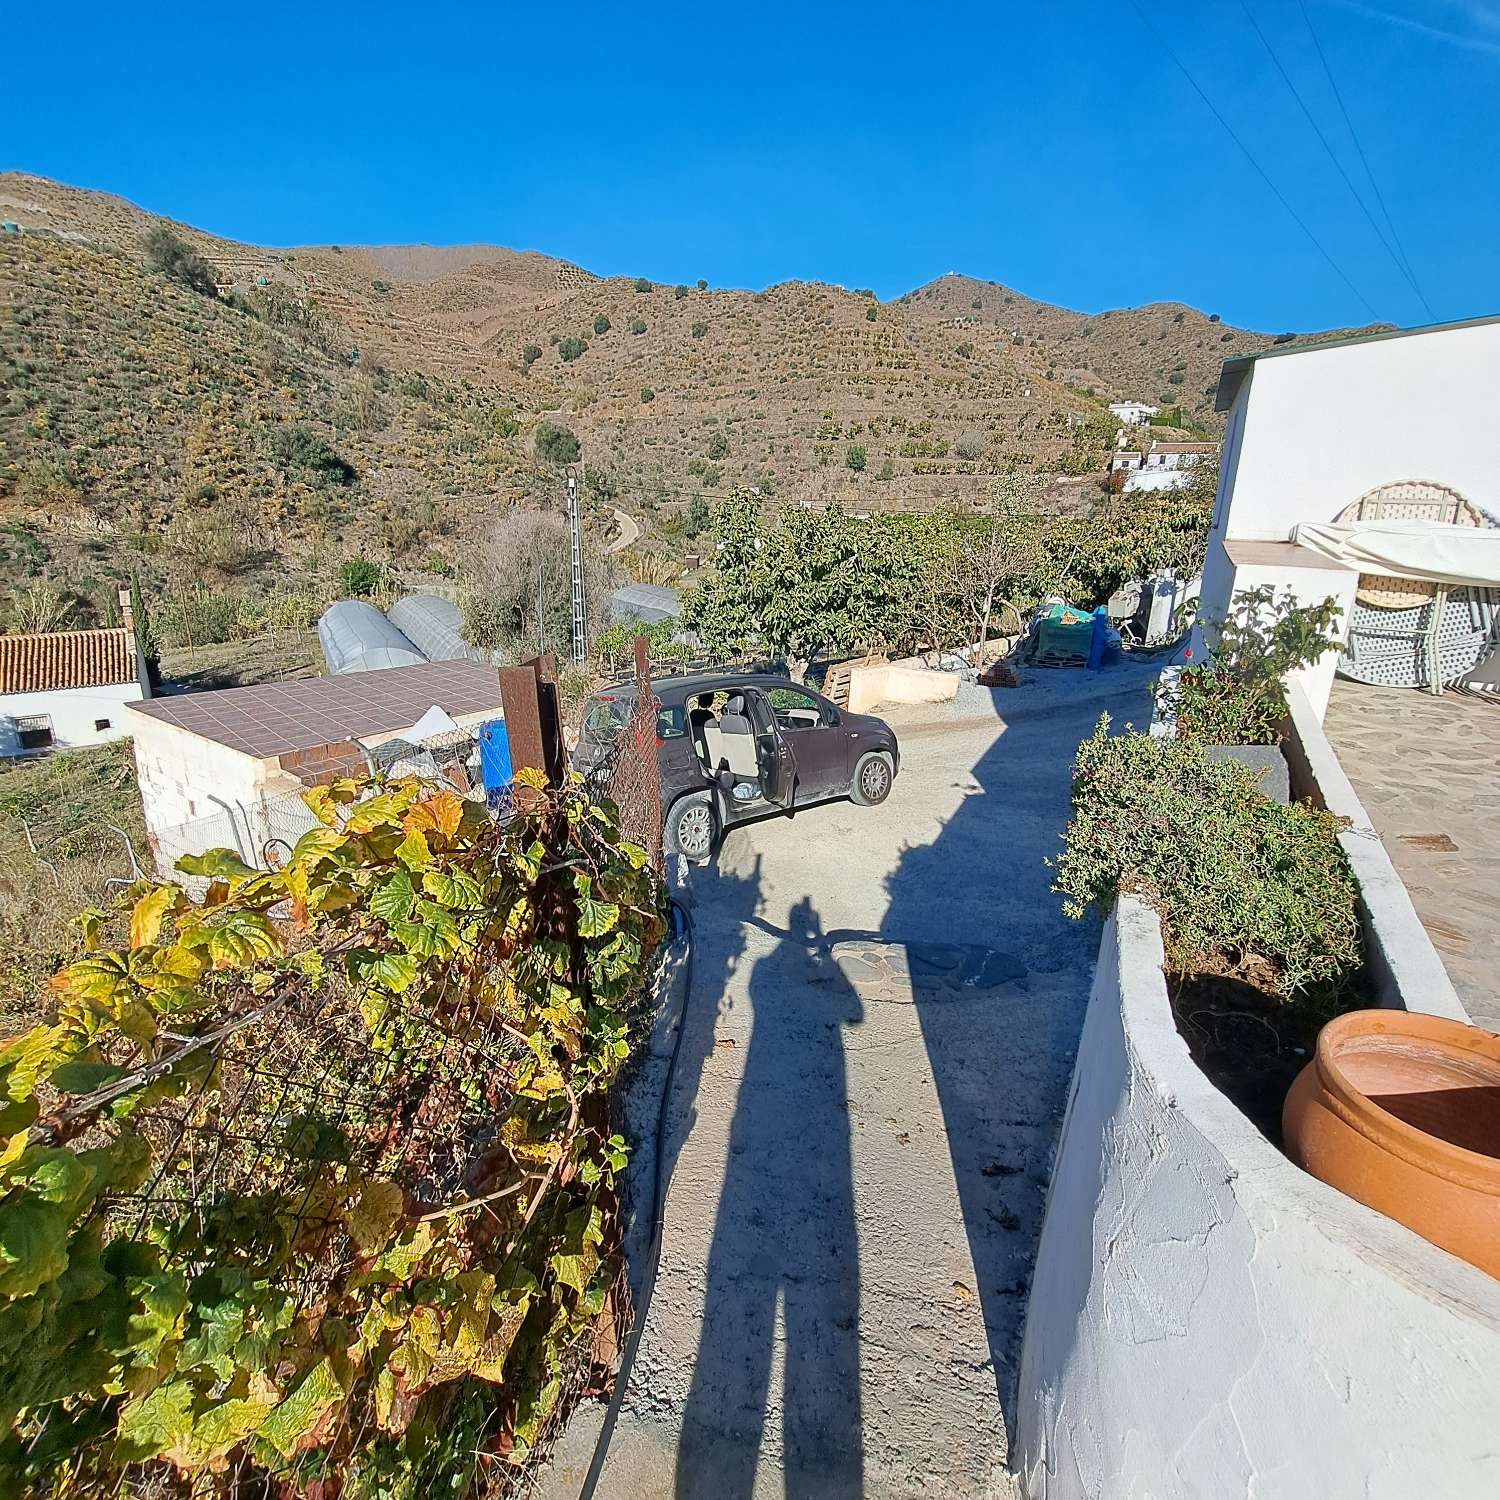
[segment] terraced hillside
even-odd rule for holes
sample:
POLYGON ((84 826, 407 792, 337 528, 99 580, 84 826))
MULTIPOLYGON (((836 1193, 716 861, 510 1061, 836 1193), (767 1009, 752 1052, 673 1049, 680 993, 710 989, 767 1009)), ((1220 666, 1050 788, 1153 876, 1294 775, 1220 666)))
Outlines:
POLYGON ((145 242, 163 221, 119 199, 14 174, 0 176, 0 215, 19 229, 0 237, 0 590, 40 571, 65 578, 81 599, 107 597, 109 581, 128 565, 161 582, 233 579, 235 588, 324 591, 342 561, 367 555, 414 576, 461 567, 466 533, 499 506, 557 501, 558 472, 535 458, 535 428, 543 420, 568 426, 581 440, 597 516, 612 502, 647 516, 648 545, 661 546, 689 501, 751 483, 785 503, 836 497, 867 508, 982 502, 993 476, 1013 465, 1074 477, 1081 497, 1113 434, 1105 404, 1121 395, 1181 404, 1185 422, 1215 429, 1210 390, 1221 359, 1271 342, 1171 304, 1086 317, 989 284, 949 275, 892 303, 822 284, 788 283, 757 293, 596 277, 567 262, 485 246, 262 249, 171 226, 211 266, 216 294, 146 268, 145 242))

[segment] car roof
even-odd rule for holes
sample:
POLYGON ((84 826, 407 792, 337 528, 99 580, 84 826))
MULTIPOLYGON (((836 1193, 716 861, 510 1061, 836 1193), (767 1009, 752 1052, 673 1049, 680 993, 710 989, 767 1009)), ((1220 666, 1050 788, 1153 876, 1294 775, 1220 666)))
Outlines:
MULTIPOLYGON (((652 679, 651 686, 657 698, 665 704, 681 702, 689 698, 721 690, 748 687, 770 688, 796 686, 787 676, 763 672, 729 672, 666 676, 652 679)), ((627 680, 600 688, 593 697, 606 700, 634 699, 636 683, 627 680)))

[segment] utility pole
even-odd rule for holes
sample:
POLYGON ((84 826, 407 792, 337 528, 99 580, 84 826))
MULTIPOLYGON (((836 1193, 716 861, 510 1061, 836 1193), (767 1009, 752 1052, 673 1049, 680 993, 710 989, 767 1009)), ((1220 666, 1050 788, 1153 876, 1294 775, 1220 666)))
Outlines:
POLYGON ((570 466, 567 476, 568 517, 571 547, 571 661, 574 668, 582 668, 587 657, 584 588, 581 540, 581 525, 576 472, 570 466))

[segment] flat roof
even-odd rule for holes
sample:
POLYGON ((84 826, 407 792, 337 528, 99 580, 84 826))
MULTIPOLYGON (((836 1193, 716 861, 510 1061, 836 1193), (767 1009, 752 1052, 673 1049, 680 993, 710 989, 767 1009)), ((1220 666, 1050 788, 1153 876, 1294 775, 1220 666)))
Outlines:
POLYGON ((358 673, 171 696, 129 705, 131 710, 259 759, 337 742, 407 729, 435 703, 455 718, 491 710, 500 715, 498 675, 495 667, 467 661, 444 661, 358 673))
POLYGON ((1434 333, 1454 331, 1500 323, 1500 313, 1444 323, 1437 323, 1406 328, 1392 328, 1307 343, 1291 343, 1248 354, 1233 356, 1224 361, 1216 394, 1215 407, 1218 412, 1228 411, 1249 372, 1258 361, 1434 333))

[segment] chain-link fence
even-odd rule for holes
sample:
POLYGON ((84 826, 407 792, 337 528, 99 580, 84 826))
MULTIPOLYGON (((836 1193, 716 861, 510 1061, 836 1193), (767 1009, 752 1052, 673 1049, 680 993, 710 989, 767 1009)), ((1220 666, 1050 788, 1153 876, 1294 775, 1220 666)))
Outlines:
POLYGON ((646 654, 638 649, 633 700, 628 713, 616 726, 602 758, 593 765, 589 780, 596 793, 616 803, 623 834, 647 851, 654 869, 662 868, 662 826, 661 781, 658 754, 658 716, 661 705, 653 691, 646 654))

